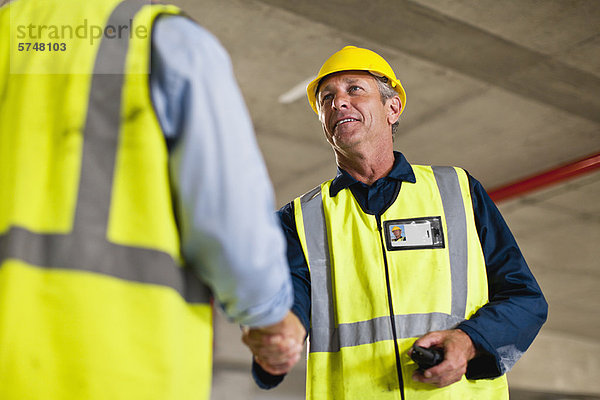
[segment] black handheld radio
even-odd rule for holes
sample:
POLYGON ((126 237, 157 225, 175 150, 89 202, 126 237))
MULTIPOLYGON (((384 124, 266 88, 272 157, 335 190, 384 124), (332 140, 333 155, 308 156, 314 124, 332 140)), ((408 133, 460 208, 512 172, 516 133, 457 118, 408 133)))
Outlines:
POLYGON ((411 358, 419 365, 418 371, 422 372, 442 362, 444 357, 443 349, 433 347, 431 348, 426 348, 415 345, 412 346, 411 358))

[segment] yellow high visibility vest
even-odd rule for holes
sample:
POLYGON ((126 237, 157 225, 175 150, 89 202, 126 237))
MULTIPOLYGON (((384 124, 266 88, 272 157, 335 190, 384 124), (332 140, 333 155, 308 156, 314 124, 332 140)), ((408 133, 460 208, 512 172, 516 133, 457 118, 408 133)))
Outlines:
POLYGON ((508 390, 505 376, 489 380, 462 380, 443 389, 414 381, 411 376, 417 367, 407 353, 416 339, 430 331, 450 329, 471 316, 489 300, 484 258, 475 225, 467 175, 462 169, 447 167, 413 166, 417 183, 404 182, 394 203, 379 216, 367 214, 361 208, 349 189, 342 190, 334 197, 329 196, 331 180, 294 201, 295 219, 300 240, 311 273, 311 321, 307 375, 307 398, 317 400, 355 400, 486 399, 508 399, 508 390), (394 231, 404 231, 406 236, 395 235, 394 231))
POLYGON ((178 8, 141 1, 17 0, 0 9, 0 225, 0 399, 104 400, 109 399, 209 399, 212 349, 212 314, 207 290, 182 262, 179 235, 173 211, 165 140, 150 101, 149 74, 152 25, 159 14, 179 14, 178 8))

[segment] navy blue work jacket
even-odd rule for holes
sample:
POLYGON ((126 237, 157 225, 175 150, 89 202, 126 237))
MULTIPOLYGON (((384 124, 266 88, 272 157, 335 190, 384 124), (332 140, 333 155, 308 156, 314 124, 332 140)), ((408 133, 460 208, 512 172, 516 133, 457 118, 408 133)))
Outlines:
MULTIPOLYGON (((496 206, 480 183, 469 175, 470 188, 476 225, 485 260, 488 279, 489 302, 470 318, 456 326, 469 335, 479 352, 479 356, 469 362, 466 375, 468 379, 493 378, 507 372, 502 360, 502 350, 508 342, 522 352, 529 347, 547 317, 547 303, 512 234, 496 206)), ((358 181, 341 168, 330 187, 330 194, 333 198, 341 190, 349 188, 364 211, 374 215, 383 212, 392 201, 403 181, 415 182, 414 171, 402 153, 394 152, 395 158, 394 166, 387 176, 376 181, 370 186, 358 181)), ((308 332, 310 315, 310 275, 296 229, 293 201, 279 209, 278 213, 287 241, 287 255, 291 271, 295 297, 292 311, 297 315, 308 332)), ((258 386, 265 389, 272 388, 281 382, 285 376, 270 375, 253 362, 253 376, 258 386)))

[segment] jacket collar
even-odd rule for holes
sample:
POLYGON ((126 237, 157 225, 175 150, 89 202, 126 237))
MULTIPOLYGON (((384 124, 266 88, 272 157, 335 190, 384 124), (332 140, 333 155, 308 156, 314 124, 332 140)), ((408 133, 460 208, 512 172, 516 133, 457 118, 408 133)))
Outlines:
MULTIPOLYGON (((402 153, 394 151, 394 156, 395 158, 393 167, 389 174, 385 177, 380 179, 385 179, 390 178, 401 182, 404 181, 412 183, 417 182, 412 168, 402 153)), ((343 189, 347 188, 356 183, 361 183, 344 170, 338 167, 337 174, 330 187, 330 196, 334 197, 343 189)))

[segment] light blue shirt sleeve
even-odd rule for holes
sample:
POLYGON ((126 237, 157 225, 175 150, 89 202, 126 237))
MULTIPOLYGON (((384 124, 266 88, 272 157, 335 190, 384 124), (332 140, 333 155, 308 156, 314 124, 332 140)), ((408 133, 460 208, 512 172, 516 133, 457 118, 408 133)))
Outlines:
POLYGON ((286 314, 294 301, 285 252, 284 238, 274 212, 273 189, 261 154, 257 145, 249 115, 234 76, 229 56, 215 37, 206 30, 185 17, 169 16, 160 18, 154 26, 150 76, 151 94, 157 116, 167 139, 172 146, 170 150, 170 170, 181 232, 182 250, 185 260, 212 289, 216 299, 226 313, 233 321, 250 326, 262 326, 279 322, 286 314))

